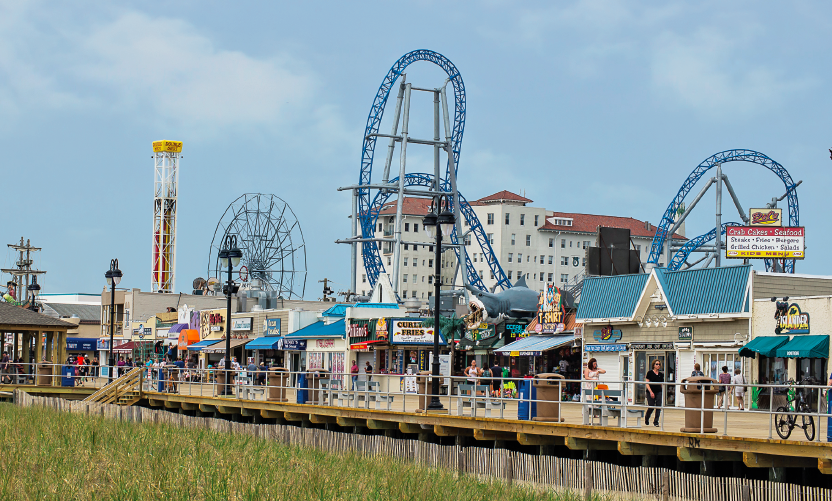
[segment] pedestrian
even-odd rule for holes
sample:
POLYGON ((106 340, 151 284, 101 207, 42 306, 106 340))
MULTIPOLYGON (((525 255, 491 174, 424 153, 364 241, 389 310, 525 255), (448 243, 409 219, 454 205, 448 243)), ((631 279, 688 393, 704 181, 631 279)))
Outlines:
POLYGON ((705 376, 703 372, 701 371, 701 367, 699 363, 695 363, 694 365, 694 369, 691 374, 691 377, 696 377, 698 376, 703 377, 705 376))
POLYGON ((491 377, 492 391, 494 395, 503 396, 499 394, 501 388, 502 378, 502 368, 498 364, 496 358, 493 365, 491 368, 491 377))
POLYGON ((738 406, 739 410, 744 411, 744 397, 747 387, 745 386, 746 382, 742 374, 740 369, 735 369, 735 374, 731 381, 734 385, 734 394, 738 402, 738 406))
POLYGON ((728 371, 728 367, 723 365, 722 369, 722 373, 718 377, 719 384, 718 391, 718 401, 717 408, 722 408, 724 403, 727 405, 728 401, 725 397, 728 392, 727 385, 731 383, 731 377, 728 371))
POLYGON ((259 365, 258 378, 257 376, 258 384, 262 386, 266 384, 266 378, 268 369, 265 361, 261 361, 259 365))
POLYGON ((372 380, 373 368, 369 361, 366 361, 364 371, 366 375, 367 379, 367 381, 371 381, 372 380))
POLYGON ((469 365, 463 373, 468 377, 468 381, 472 384, 476 385, 477 379, 479 372, 477 366, 476 360, 472 360, 470 366, 469 365))
POLYGON ((257 373, 258 367, 255 363, 253 357, 250 362, 246 368, 249 377, 252 384, 256 384, 257 373))
MULTIPOLYGON (((586 390, 590 390, 594 389, 596 382, 599 381, 599 374, 604 374, 607 372, 603 369, 599 369, 596 358, 591 358, 583 370, 583 377, 584 381, 582 384, 583 392, 581 400, 584 402, 590 402, 591 396, 586 394, 586 390)), ((591 408, 585 405, 582 406, 583 424, 589 424, 591 413, 591 408)))
MULTIPOLYGON (((659 422, 661 411, 663 389, 663 385, 657 384, 647 384, 648 398, 647 397, 649 407, 645 417, 645 426, 649 425, 650 418, 654 410, 656 411, 654 422, 654 426, 659 427, 659 422)), ((654 360, 652 370, 647 372, 646 381, 650 383, 659 383, 664 382, 664 375, 661 369, 661 362, 658 360, 654 360)))
POLYGON ((3 352, 2 358, 0 358, 0 380, 3 384, 7 384, 7 378, 10 384, 9 371, 9 356, 7 352, 3 352))
POLYGON ((354 361, 353 359, 352 364, 350 371, 352 383, 352 389, 355 390, 356 384, 358 380, 358 378, 359 368, 355 360, 354 361))
POLYGON ((97 355, 93 357, 92 364, 92 376, 95 378, 99 376, 99 371, 100 361, 97 355))

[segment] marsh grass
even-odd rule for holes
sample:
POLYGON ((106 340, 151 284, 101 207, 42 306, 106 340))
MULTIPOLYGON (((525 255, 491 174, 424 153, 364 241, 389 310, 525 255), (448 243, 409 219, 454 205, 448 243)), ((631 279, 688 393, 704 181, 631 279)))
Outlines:
POLYGON ((574 493, 535 490, 496 482, 487 482, 468 476, 457 477, 453 472, 419 466, 406 459, 329 454, 315 449, 290 446, 249 436, 161 425, 132 423, 58 412, 42 408, 22 408, 0 403, 0 435, 2 439, 0 458, 0 499, 42 500, 228 500, 253 501, 280 500, 397 500, 486 500, 513 501, 549 500, 568 501, 582 499, 574 493))

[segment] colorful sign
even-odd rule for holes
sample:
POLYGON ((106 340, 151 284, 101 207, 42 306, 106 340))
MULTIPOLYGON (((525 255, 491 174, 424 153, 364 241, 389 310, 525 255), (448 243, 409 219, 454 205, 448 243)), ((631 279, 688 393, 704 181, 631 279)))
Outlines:
POLYGON ((281 318, 272 318, 264 320, 264 332, 265 336, 281 336, 281 318))
POLYGON ((584 352, 616 352, 627 351, 627 344, 589 344, 584 346, 584 352))
POLYGON ((293 339, 284 337, 278 341, 278 350, 295 351, 305 351, 307 347, 307 339, 293 339))
MULTIPOLYGON (((421 320, 414 321, 412 320, 392 320, 392 344, 431 345, 434 339, 434 327, 424 327, 421 320)), ((444 344, 441 338, 439 343, 444 344)))
POLYGON ((547 283, 544 293, 540 295, 537 317, 538 323, 534 330, 539 333, 554 333, 561 332, 563 328, 558 332, 558 324, 563 324, 564 316, 564 311, 563 300, 561 290, 551 283, 547 283), (536 327, 539 326, 540 330, 536 327))
POLYGON ((769 258, 792 259, 805 259, 805 227, 750 227, 730 226, 726 230, 726 258, 769 258))
POLYGON ((777 302, 777 309, 775 312, 775 317, 776 323, 775 334, 783 335, 810 334, 810 321, 809 314, 801 311, 800 307, 795 302, 789 305, 785 302, 777 302))
POLYGON ((180 141, 160 140, 162 141, 155 141, 152 143, 154 152, 174 152, 178 153, 182 151, 182 147, 183 143, 180 141))
POLYGON ((465 334, 465 338, 470 340, 477 341, 491 338, 496 335, 496 330, 493 325, 490 325, 484 322, 481 322, 476 329, 467 330, 465 334))
POLYGON ((519 323, 514 322, 510 323, 505 323, 505 329, 509 336, 509 338, 514 340, 523 338, 529 335, 526 331, 528 325, 524 323, 519 323))
POLYGON ((678 340, 683 341, 691 341, 693 336, 693 326, 680 326, 678 332, 678 340))
POLYGON ((782 209, 775 208, 773 209, 765 208, 767 209, 750 209, 749 216, 750 226, 759 226, 782 227, 782 209))
POLYGON ((613 343, 621 339, 622 335, 622 331, 615 329, 610 325, 608 325, 599 330, 594 331, 593 337, 596 341, 604 343, 613 343))
POLYGON ((674 343, 630 343, 629 348, 634 351, 653 350, 674 350, 674 343))
POLYGON ((247 331, 251 330, 252 321, 252 317, 248 317, 244 318, 232 318, 232 331, 247 331))
POLYGON ((382 339, 387 340, 389 336, 388 332, 387 321, 385 318, 378 318, 375 324, 376 339, 382 339))

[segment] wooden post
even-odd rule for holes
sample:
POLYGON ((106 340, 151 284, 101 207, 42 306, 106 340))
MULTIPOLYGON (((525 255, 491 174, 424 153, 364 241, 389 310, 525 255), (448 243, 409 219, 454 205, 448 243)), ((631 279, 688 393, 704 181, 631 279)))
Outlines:
POLYGON ((592 474, 591 463, 590 461, 584 461, 584 501, 591 501, 592 497, 593 478, 592 474))
POLYGON ((662 472, 661 501, 669 501, 669 496, 670 486, 669 473, 667 469, 663 469, 662 472))

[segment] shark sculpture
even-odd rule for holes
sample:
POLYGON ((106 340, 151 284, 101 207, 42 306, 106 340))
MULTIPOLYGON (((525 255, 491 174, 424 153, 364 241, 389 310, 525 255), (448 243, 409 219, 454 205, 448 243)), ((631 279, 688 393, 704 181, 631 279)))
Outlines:
POLYGON ((511 288, 498 293, 485 292, 468 285, 465 287, 472 293, 469 303, 469 313, 466 317, 466 324, 469 329, 475 328, 482 322, 498 323, 507 318, 533 318, 538 311, 539 293, 528 288, 525 277, 521 277, 511 288))

